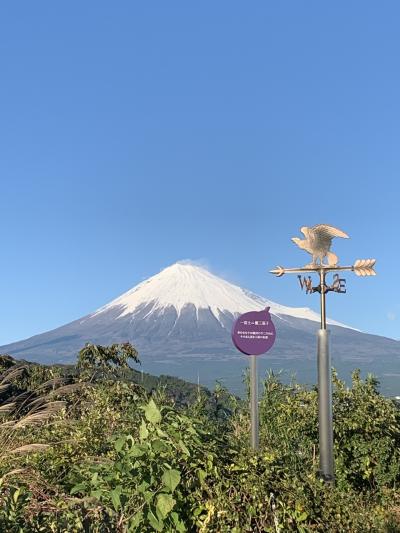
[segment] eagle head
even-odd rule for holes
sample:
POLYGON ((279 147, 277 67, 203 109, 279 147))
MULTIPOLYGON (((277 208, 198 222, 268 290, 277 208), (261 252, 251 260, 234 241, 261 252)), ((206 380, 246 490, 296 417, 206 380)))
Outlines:
POLYGON ((291 239, 299 248, 304 249, 305 249, 306 243, 308 241, 300 239, 296 237, 294 237, 291 239))

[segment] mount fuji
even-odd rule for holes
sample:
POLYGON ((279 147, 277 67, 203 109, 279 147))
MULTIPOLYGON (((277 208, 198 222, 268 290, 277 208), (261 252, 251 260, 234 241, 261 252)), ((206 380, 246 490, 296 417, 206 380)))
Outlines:
MULTIPOLYGON (((246 358, 232 346, 231 329, 234 320, 239 314, 253 310, 259 310, 269 307, 277 332, 276 344, 268 354, 269 359, 282 367, 296 370, 315 362, 316 331, 319 327, 319 315, 308 308, 297 308, 284 306, 261 297, 214 275, 204 268, 188 262, 180 262, 168 267, 89 315, 53 330, 24 340, 0 347, 0 353, 7 353, 16 357, 46 363, 66 363, 74 361, 78 352, 86 342, 101 344, 129 341, 137 348, 144 367, 156 373, 168 373, 194 379, 193 369, 203 373, 208 368, 214 379, 220 377, 214 363, 234 364, 246 358)), ((367 334, 335 321, 327 320, 331 333, 331 349, 335 367, 361 367, 382 375, 383 367, 400 376, 400 342, 388 338, 367 334)))

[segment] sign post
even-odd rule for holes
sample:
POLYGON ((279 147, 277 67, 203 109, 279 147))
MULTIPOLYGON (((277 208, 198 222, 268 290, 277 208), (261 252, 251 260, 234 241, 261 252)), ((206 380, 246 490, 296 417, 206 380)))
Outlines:
POLYGON ((318 386, 318 399, 320 476, 327 483, 334 484, 333 428, 332 401, 331 366, 329 347, 329 332, 326 327, 326 296, 327 292, 346 293, 345 284, 345 279, 339 277, 338 271, 352 271, 358 276, 372 276, 377 274, 374 270, 375 259, 366 259, 358 260, 351 266, 338 267, 338 257, 330 251, 331 244, 334 237, 348 238, 347 234, 336 228, 324 224, 320 224, 312 227, 302 227, 301 231, 306 239, 292 238, 293 242, 312 256, 312 263, 300 268, 286 268, 279 266, 270 272, 280 277, 287 273, 297 273, 301 289, 306 289, 306 294, 320 292, 320 304, 321 324, 317 334, 318 386), (319 273, 319 285, 314 286, 311 278, 310 273, 319 273), (326 284, 326 274, 335 272, 332 285, 326 284), (322 262, 326 257, 327 263, 322 262))
POLYGON ((250 407, 251 429, 251 446, 253 450, 258 450, 259 446, 259 427, 258 404, 258 386, 257 363, 257 356, 266 352, 273 346, 276 336, 276 332, 269 313, 269 306, 265 310, 249 312, 239 316, 233 324, 232 335, 233 342, 237 349, 243 353, 250 356, 250 407))
POLYGON ((257 360, 257 356, 253 355, 250 355, 250 407, 251 429, 251 446, 254 450, 258 450, 259 446, 259 427, 258 404, 258 383, 257 360))

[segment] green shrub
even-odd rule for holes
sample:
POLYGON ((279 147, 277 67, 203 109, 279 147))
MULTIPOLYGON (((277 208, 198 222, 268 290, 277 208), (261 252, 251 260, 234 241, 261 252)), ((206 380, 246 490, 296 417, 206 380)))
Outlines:
POLYGON ((317 392, 293 383, 285 385, 273 374, 267 376, 260 404, 260 452, 250 451, 248 403, 234 397, 219 385, 210 393, 197 388, 191 404, 175 403, 164 387, 151 392, 113 372, 112 378, 106 370, 90 384, 83 384, 78 370, 67 378, 63 369, 31 368, 12 374, 13 366, 5 360, 8 386, 3 388, 5 406, 17 394, 26 394, 40 405, 62 400, 64 407, 30 426, 16 425, 27 413, 4 410, 0 433, 3 442, 12 427, 12 445, 20 448, 19 454, 4 446, 0 461, 0 532, 144 532, 275 532, 391 532, 400 531, 398 484, 400 480, 400 414, 397 404, 379 394, 376 380, 370 377, 363 381, 355 371, 350 389, 334 375, 334 422, 336 486, 328 486, 318 479, 318 429, 317 392))

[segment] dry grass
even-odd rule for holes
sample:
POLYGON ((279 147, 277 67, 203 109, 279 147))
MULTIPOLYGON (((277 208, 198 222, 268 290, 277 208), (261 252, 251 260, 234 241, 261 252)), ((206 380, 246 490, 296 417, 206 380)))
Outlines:
POLYGON ((3 421, 0 425, 0 459, 12 454, 25 454, 45 451, 49 446, 40 443, 22 442, 26 438, 24 433, 20 434, 24 429, 41 425, 48 422, 65 408, 67 402, 54 399, 55 396, 65 396, 81 389, 86 384, 82 383, 70 383, 70 378, 58 377, 53 378, 42 384, 33 391, 27 391, 7 397, 16 381, 26 373, 28 366, 23 365, 9 368, 0 375, 0 411, 3 421))
POLYGON ((50 445, 39 443, 35 443, 31 444, 20 446, 9 451, 9 453, 22 455, 30 453, 34 453, 47 450, 50 446, 50 445))

